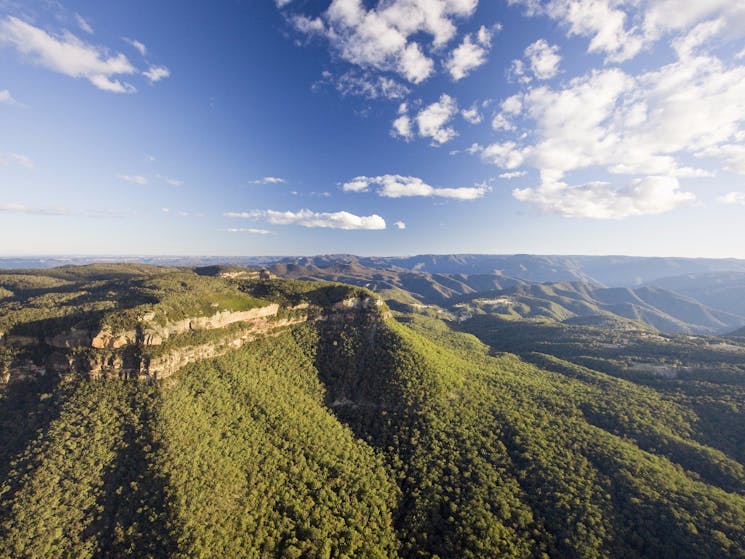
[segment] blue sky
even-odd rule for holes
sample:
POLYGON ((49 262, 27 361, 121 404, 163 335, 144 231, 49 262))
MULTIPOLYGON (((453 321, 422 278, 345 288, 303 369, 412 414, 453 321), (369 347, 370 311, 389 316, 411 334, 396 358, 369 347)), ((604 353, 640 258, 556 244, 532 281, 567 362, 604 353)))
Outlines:
POLYGON ((744 0, 389 0, 385 2, 277 0, 197 2, 0 1, 0 255, 45 254, 291 255, 343 252, 386 255, 457 252, 672 255, 745 258, 745 16, 744 0))

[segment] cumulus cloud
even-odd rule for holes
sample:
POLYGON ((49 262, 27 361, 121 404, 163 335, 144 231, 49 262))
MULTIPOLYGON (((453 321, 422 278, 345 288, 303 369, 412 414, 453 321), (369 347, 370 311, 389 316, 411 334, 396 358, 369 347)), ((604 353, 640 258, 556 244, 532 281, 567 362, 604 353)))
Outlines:
POLYGON ((560 48, 555 45, 550 45, 543 38, 528 46, 525 50, 525 55, 529 63, 531 71, 536 78, 540 80, 547 80, 557 75, 561 57, 558 53, 560 48))
POLYGON ((147 70, 143 72, 143 75, 147 77, 147 78, 151 84, 155 83, 163 79, 170 77, 170 70, 164 66, 150 65, 147 70))
POLYGON ((249 184, 284 184, 287 182, 285 178, 271 176, 267 176, 262 178, 250 181, 249 180, 249 184))
POLYGON ((415 118, 420 137, 431 138, 433 143, 439 145, 446 143, 454 138, 457 134, 449 124, 453 118, 457 113, 458 108, 455 99, 444 93, 438 101, 426 107, 419 112, 415 118))
POLYGON ((482 158, 486 161, 505 169, 515 169, 523 165, 526 161, 527 156, 532 152, 531 148, 522 148, 512 141, 494 143, 485 147, 475 144, 469 148, 469 153, 480 153, 482 158))
POLYGON ((401 221, 396 221, 394 224, 395 227, 400 230, 406 229, 406 225, 405 222, 401 221))
POLYGON ((467 34, 460 45, 453 50, 445 65, 453 80, 458 81, 464 78, 475 69, 486 63, 489 50, 491 46, 491 41, 492 33, 483 25, 473 39, 471 34, 467 34))
POLYGON ((618 2, 611 0, 552 0, 542 3, 531 0, 509 0, 509 4, 522 4, 526 6, 528 15, 545 15, 558 21, 566 27, 570 36, 583 36, 591 38, 587 52, 599 52, 605 54, 608 61, 619 62, 633 58, 643 47, 643 38, 634 30, 627 30, 627 14, 617 6, 618 2))
POLYGON ((745 33, 745 6, 742 2, 729 0, 708 0, 704 2, 690 2, 686 0, 658 0, 654 2, 647 2, 643 16, 642 31, 647 42, 651 42, 671 33, 686 31, 704 21, 719 19, 723 24, 721 31, 722 35, 733 37, 742 37, 745 33))
POLYGON ((471 200, 483 197, 489 189, 484 185, 472 187, 444 188, 436 188, 426 183, 418 177, 395 175, 383 175, 373 177, 359 176, 344 184, 342 189, 346 192, 368 192, 372 186, 379 196, 390 198, 413 197, 438 197, 462 200, 471 200))
POLYGON ((468 123, 473 124, 479 124, 482 120, 482 116, 477 107, 475 105, 469 108, 461 110, 461 115, 468 123))
MULTIPOLYGON (((294 14, 288 18, 296 29, 307 36, 318 36, 326 39, 335 53, 344 60, 363 69, 396 73, 411 83, 418 84, 430 77, 434 70, 434 61, 431 56, 436 55, 457 35, 455 20, 472 16, 479 0, 390 0, 368 9, 362 0, 332 0, 328 8, 320 16, 310 17, 304 14, 294 14), (417 42, 423 36, 430 36, 429 53, 424 50, 425 43, 417 42)), ((476 42, 470 41, 472 45, 479 45, 477 36, 476 42)), ((289 3, 281 0, 283 6, 289 3)))
POLYGON ((0 153, 0 167, 4 167, 8 166, 12 164, 21 166, 30 169, 34 166, 33 162, 31 158, 25 155, 17 153, 0 153))
POLYGON ((508 73, 508 77, 513 80, 526 84, 530 83, 533 79, 546 80, 553 78, 558 74, 561 57, 559 54, 559 47, 555 45, 550 45, 545 39, 540 39, 526 47, 524 54, 524 60, 519 59, 513 60, 508 73))
POLYGON ((408 106, 405 102, 399 105, 398 114, 400 115, 393 121, 392 126, 391 135, 394 137, 399 137, 409 141, 414 137, 414 132, 412 128, 412 121, 408 114, 408 106))
POLYGON ((119 93, 130 93, 135 91, 134 86, 119 80, 117 76, 134 74, 138 71, 122 53, 110 55, 106 49, 83 42, 74 35, 66 32, 59 36, 53 36, 41 29, 12 16, 6 16, 0 20, 0 44, 10 45, 34 63, 56 72, 75 78, 84 78, 101 90, 119 93))
POLYGON ((395 137, 400 137, 409 140, 413 138, 413 134, 410 117, 407 115, 401 115, 394 120, 392 124, 392 129, 391 134, 395 137))
POLYGON ((276 225, 298 225, 310 228, 327 228, 347 230, 382 230, 386 228, 385 220, 381 216, 374 214, 367 216, 359 216, 346 211, 332 212, 315 212, 308 209, 302 209, 298 212, 267 210, 254 210, 246 212, 232 212, 224 213, 225 217, 263 220, 276 225))
POLYGON ((711 30, 693 28, 689 40, 680 39, 679 59, 657 69, 633 76, 618 68, 595 70, 556 88, 540 85, 502 103, 501 113, 515 129, 515 139, 505 139, 471 151, 508 172, 527 165, 540 171, 542 186, 515 192, 518 198, 546 207, 557 207, 559 197, 566 196, 566 203, 557 211, 563 215, 606 215, 613 217, 669 210, 688 200, 687 195, 672 187, 678 182, 667 182, 664 189, 657 178, 696 177, 713 176, 713 170, 691 165, 691 161, 714 158, 723 168, 745 174, 745 66, 726 62, 705 52, 701 37, 711 36, 711 30), (565 174, 578 170, 599 168, 608 173, 654 177, 620 190, 603 183, 593 183, 579 187, 567 187, 564 182, 565 174), (634 203, 635 197, 651 193, 658 197, 649 211, 634 203), (609 198, 606 206, 599 202, 602 195, 609 198))
POLYGON ((725 23, 722 33, 734 37, 742 37, 745 33, 745 3, 729 0, 710 0, 698 2, 687 0, 622 1, 612 0, 549 0, 542 2, 535 0, 508 0, 510 4, 524 5, 528 16, 543 15, 557 21, 566 29, 569 36, 581 36, 589 38, 588 52, 604 54, 607 62, 621 62, 631 59, 656 41, 670 34, 683 32, 706 20, 720 19, 725 23))
POLYGON ((730 192, 717 198, 718 202, 729 205, 741 205, 745 206, 745 192, 735 192, 730 192))
POLYGON ((127 175, 121 174, 116 177, 120 180, 133 184, 141 185, 145 185, 149 182, 146 177, 139 175, 127 175))
POLYGON ((533 204, 543 211, 571 218, 616 219, 634 216, 664 213, 691 202, 696 198, 692 193, 681 191, 678 179, 671 177, 658 177, 652 176, 632 181, 629 185, 618 187, 605 182, 593 182, 576 186, 570 186, 564 183, 543 184, 538 188, 515 189, 512 195, 519 200, 533 204))
MULTIPOLYGON (((540 83, 504 100, 491 125, 504 137, 487 146, 475 144, 468 151, 503 169, 502 178, 512 177, 523 166, 539 171, 540 185, 512 191, 516 199, 531 203, 544 211, 566 216, 611 219, 670 211, 694 200, 693 194, 682 190, 678 178, 713 176, 718 169, 745 174, 745 67, 735 55, 725 60, 713 54, 712 46, 732 39, 731 21, 722 19, 698 21, 700 14, 725 13, 724 3, 712 2, 717 8, 700 8, 699 2, 687 12, 683 4, 663 0, 654 4, 665 7, 670 20, 652 18, 651 3, 640 2, 646 27, 601 36, 577 31, 598 40, 594 45, 610 59, 625 59, 645 41, 668 34, 676 60, 635 75, 613 66, 588 72, 554 88, 540 83), (573 186, 567 175, 578 170, 630 176, 620 187, 613 181, 597 181, 573 186), (612 46, 611 40, 632 32, 638 34, 641 42, 612 46), (671 7, 675 4, 682 13, 672 18, 671 7)), ((557 0, 530 6, 545 13, 566 4, 557 0)), ((723 203, 737 203, 737 193, 720 198, 723 203)), ((614 29, 625 29, 625 17, 617 17, 614 29)), ((612 5, 597 0, 595 8, 602 11, 612 5)), ((745 18, 745 9, 738 8, 730 15, 745 18)), ((573 4, 578 11, 587 3, 578 0, 573 4)), ((621 3, 613 3, 612 10, 620 9, 621 3)))

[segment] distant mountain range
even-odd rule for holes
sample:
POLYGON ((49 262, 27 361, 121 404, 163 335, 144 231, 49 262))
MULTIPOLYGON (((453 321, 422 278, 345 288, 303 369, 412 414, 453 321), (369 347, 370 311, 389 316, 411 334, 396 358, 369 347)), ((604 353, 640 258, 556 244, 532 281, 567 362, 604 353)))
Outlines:
POLYGON ((404 257, 363 257, 342 254, 306 257, 252 256, 137 256, 123 257, 119 256, 19 257, 0 258, 0 268, 44 268, 70 264, 85 264, 93 262, 121 262, 192 266, 226 263, 248 266, 268 265, 278 263, 325 268, 336 265, 357 263, 369 268, 397 269, 444 274, 499 274, 531 282, 590 281, 610 287, 619 286, 632 287, 662 279, 693 274, 698 276, 718 272, 737 272, 745 274, 745 260, 733 259, 616 256, 512 255, 458 254, 408 256, 404 257))
MULTIPOLYGON (((727 334, 745 325, 745 260, 660 257, 602 256, 484 255, 473 254, 421 255, 406 257, 363 257, 342 254, 305 257, 130 257, 126 261, 179 266, 209 265, 217 263, 267 267, 276 275, 288 278, 337 281, 365 287, 381 294, 392 305, 435 305, 461 312, 489 312, 515 318, 529 318, 561 321, 594 320, 644 323, 667 333, 727 334), (484 300, 501 300, 499 304, 484 304, 484 300)), ((121 260, 121 258, 52 257, 48 258, 0 258, 0 267, 33 268, 98 261, 121 260)))
MULTIPOLYGON (((745 325, 745 308, 742 315, 724 310, 729 307, 725 296, 714 301, 718 306, 709 307, 694 297, 653 285, 635 287, 605 287, 575 269, 577 277, 569 281, 545 281, 551 277, 556 278, 568 273, 568 268, 550 268, 544 260, 531 270, 512 266, 509 271, 521 273, 521 277, 510 277, 501 269, 488 273, 453 273, 434 273, 422 270, 425 266, 414 269, 391 265, 389 259, 369 259, 344 256, 307 258, 279 262, 270 266, 270 270, 279 276, 310 280, 328 280, 359 285, 380 293, 392 307, 418 305, 438 305, 461 315, 465 313, 487 313, 513 319, 522 318, 570 321, 578 319, 615 320, 624 323, 632 321, 649 325, 663 332, 674 333, 717 334, 727 333, 745 325)), ((429 267, 437 269, 454 269, 455 257, 446 265, 439 263, 429 267)), ((465 269, 476 269, 466 262, 465 269)), ((745 273, 741 285, 745 291, 745 273)), ((715 273, 707 277, 719 277, 715 273)))

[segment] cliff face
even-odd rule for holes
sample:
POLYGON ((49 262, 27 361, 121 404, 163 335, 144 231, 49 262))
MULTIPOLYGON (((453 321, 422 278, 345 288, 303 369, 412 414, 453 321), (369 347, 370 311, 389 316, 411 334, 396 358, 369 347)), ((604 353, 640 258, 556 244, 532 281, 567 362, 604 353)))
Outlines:
POLYGON ((197 330, 211 330, 221 328, 240 322, 251 322, 270 317, 276 316, 279 310, 279 305, 275 303, 264 307, 239 312, 222 311, 208 317, 191 317, 178 321, 161 325, 155 322, 153 313, 144 316, 136 329, 117 333, 106 327, 102 329, 92 337, 90 344, 92 348, 101 349, 106 348, 115 349, 136 343, 146 346, 155 346, 160 345, 170 337, 197 330))
POLYGON ((307 317, 299 317, 292 319, 281 319, 255 323, 251 329, 238 335, 229 335, 215 342, 189 346, 160 355, 156 357, 144 360, 137 376, 143 377, 155 380, 169 377, 183 367, 191 363, 220 356, 230 351, 238 349, 262 336, 278 335, 291 325, 298 324, 306 321, 307 317))
POLYGON ((165 379, 188 364, 222 355, 264 336, 278 335, 288 327, 311 320, 325 324, 324 328, 335 325, 364 324, 369 336, 374 336, 377 322, 390 316, 382 301, 370 296, 359 295, 344 299, 322 308, 304 303, 287 308, 280 313, 280 305, 275 303, 246 311, 233 312, 223 311, 210 316, 193 317, 164 324, 156 323, 154 313, 143 315, 135 329, 119 331, 106 327, 94 332, 74 328, 62 333, 45 337, 42 343, 33 338, 16 339, 7 335, 3 341, 5 347, 27 352, 37 351, 45 356, 42 364, 30 359, 23 360, 0 372, 0 384, 46 374, 80 374, 93 378, 136 378, 148 380, 165 379))

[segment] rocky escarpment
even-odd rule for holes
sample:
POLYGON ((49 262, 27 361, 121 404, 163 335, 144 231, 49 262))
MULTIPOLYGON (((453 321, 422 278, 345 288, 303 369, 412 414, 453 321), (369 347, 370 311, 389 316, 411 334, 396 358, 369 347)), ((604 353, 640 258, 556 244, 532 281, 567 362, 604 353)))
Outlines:
POLYGON ((120 332, 115 332, 109 327, 104 327, 93 336, 90 343, 91 347, 99 349, 109 348, 114 349, 137 343, 146 346, 155 346, 160 345, 170 337, 197 330, 211 330, 221 328, 237 323, 247 323, 276 316, 279 310, 279 305, 275 303, 266 306, 245 311, 222 311, 206 317, 192 317, 162 325, 158 324, 155 320, 155 313, 149 313, 143 316, 137 328, 120 332))
POLYGON ((13 365, 0 370, 0 384, 51 373, 63 375, 80 374, 92 378, 135 378, 151 380, 167 378, 188 364, 222 355, 237 349, 263 336, 277 335, 289 327, 309 320, 318 321, 328 326, 363 322, 369 325, 369 335, 374 336, 377 322, 391 316, 383 302, 375 297, 360 294, 336 302, 323 308, 305 303, 283 308, 276 303, 245 311, 232 312, 224 311, 208 316, 193 317, 163 324, 158 323, 154 313, 145 314, 139 319, 136 328, 117 331, 107 326, 92 332, 76 328, 44 338, 43 343, 36 339, 6 336, 3 340, 4 347, 28 353, 36 350, 38 358, 16 360, 13 365))

